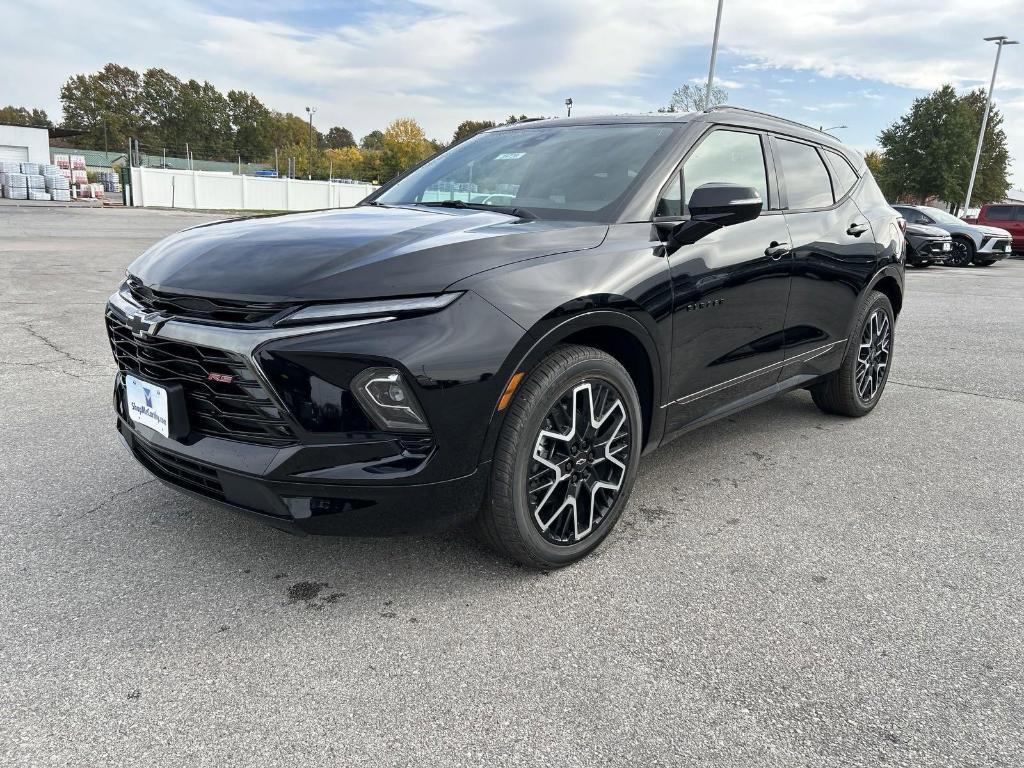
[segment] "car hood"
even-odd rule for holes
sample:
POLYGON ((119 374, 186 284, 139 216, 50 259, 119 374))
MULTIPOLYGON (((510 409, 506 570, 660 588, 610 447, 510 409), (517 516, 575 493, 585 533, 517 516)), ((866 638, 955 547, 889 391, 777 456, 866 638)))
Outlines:
POLYGON ((921 224, 914 224, 908 223, 906 229, 907 235, 914 235, 932 237, 948 237, 949 233, 946 231, 937 227, 921 224))
POLYGON ((981 231, 984 235, 992 237, 1011 237, 1011 233, 1007 230, 989 225, 973 225, 975 229, 981 231))
POLYGON ((198 226, 172 235, 150 248, 129 267, 129 272, 154 290, 253 301, 340 300, 437 293, 455 282, 479 272, 536 257, 593 248, 602 242, 609 228, 602 224, 523 220, 495 212, 476 210, 361 206, 356 208, 231 220, 198 226))

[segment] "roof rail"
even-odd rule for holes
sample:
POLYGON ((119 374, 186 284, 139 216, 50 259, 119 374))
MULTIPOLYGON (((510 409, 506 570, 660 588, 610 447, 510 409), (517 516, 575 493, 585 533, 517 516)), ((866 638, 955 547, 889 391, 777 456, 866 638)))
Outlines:
POLYGON ((717 105, 704 110, 705 113, 717 111, 736 111, 769 118, 790 124, 829 136, 834 139, 836 138, 827 132, 809 125, 761 111, 729 105, 717 105))

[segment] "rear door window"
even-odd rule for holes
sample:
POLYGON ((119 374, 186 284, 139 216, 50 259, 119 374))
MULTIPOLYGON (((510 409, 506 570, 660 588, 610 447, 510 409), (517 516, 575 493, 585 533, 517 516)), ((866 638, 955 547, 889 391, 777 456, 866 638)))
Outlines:
POLYGON ((775 145, 778 151, 778 159, 782 169, 787 196, 788 211, 829 207, 834 203, 832 187, 829 174, 816 148, 810 145, 784 139, 776 138, 775 145))

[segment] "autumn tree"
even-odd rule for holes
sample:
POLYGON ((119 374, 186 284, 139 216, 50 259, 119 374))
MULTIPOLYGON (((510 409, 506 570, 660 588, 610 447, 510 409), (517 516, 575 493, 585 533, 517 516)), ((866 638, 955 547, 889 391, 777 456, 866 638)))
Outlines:
POLYGON ((344 127, 338 126, 333 126, 326 134, 324 138, 327 147, 333 149, 341 149, 351 147, 356 147, 356 142, 350 130, 344 127))
POLYGON ((455 143, 460 141, 482 131, 496 126, 495 122, 488 120, 466 120, 459 124, 454 133, 451 142, 455 143))
POLYGON ((365 150, 383 150, 383 141, 384 135, 382 131, 378 130, 373 130, 362 138, 360 142, 360 147, 365 150))
POLYGON ((421 126, 413 118, 398 118, 391 123, 383 134, 381 151, 384 174, 387 179, 405 171, 433 154, 434 151, 421 126))

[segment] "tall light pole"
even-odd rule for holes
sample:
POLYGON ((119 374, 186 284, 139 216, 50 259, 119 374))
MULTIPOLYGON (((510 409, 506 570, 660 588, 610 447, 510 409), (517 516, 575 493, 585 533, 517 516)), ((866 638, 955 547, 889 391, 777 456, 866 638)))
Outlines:
POLYGON ((571 117, 571 111, 573 104, 572 98, 566 98, 564 103, 567 109, 567 117, 571 117))
POLYGON ((308 161, 308 179, 311 180, 311 174, 313 165, 312 161, 313 155, 313 116, 316 112, 318 108, 306 106, 305 108, 309 116, 309 138, 308 161))
POLYGON ((985 41, 994 42, 998 46, 985 108, 974 159, 967 192, 964 204, 964 213, 970 207, 971 199, 982 148, 984 136, 990 111, 994 87, 1000 59, 1001 50, 1004 45, 1014 45, 1019 43, 1015 40, 1008 40, 1005 35, 984 38, 985 41))
POLYGON ((710 61, 704 108, 707 110, 711 108, 711 100, 718 45, 724 0, 718 0, 717 13, 712 47, 710 61))

